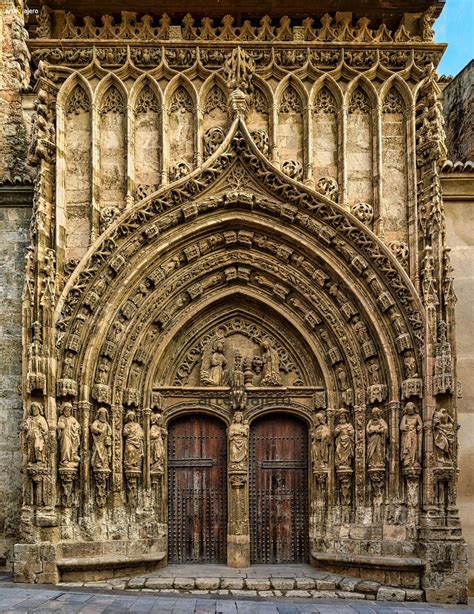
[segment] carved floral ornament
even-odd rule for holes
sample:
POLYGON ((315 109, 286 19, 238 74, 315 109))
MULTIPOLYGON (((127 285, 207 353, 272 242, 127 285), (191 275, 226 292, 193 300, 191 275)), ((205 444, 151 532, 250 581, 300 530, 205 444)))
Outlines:
POLYGON ((325 14, 319 20, 309 17, 305 18, 300 24, 294 25, 287 15, 274 22, 269 16, 262 17, 259 22, 247 20, 240 26, 234 25, 235 19, 230 15, 225 15, 218 24, 212 19, 205 17, 200 20, 200 24, 188 13, 180 23, 173 23, 167 14, 157 17, 150 15, 144 15, 139 19, 136 12, 122 11, 120 22, 109 15, 102 16, 99 21, 89 15, 83 18, 83 24, 79 26, 78 19, 71 12, 59 11, 43 6, 37 18, 36 37, 41 38, 122 40, 164 41, 168 40, 209 41, 301 41, 378 43, 393 42, 430 42, 434 40, 433 22, 433 10, 429 9, 419 17, 416 26, 407 27, 407 20, 403 19, 398 27, 392 31, 383 23, 372 28, 370 20, 364 17, 354 21, 352 14, 344 13, 335 17, 325 14), (57 25, 63 23, 62 28, 57 25))

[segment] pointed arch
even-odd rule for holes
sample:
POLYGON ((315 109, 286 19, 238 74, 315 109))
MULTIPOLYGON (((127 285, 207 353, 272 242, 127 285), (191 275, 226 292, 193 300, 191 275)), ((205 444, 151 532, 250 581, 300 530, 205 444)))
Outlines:
POLYGON ((228 108, 228 98, 227 87, 223 78, 217 74, 213 74, 203 84, 200 91, 200 110, 199 131, 202 135, 202 147, 204 159, 210 156, 223 141, 229 123, 228 108))
POLYGON ((348 110, 349 110, 354 93, 358 90, 362 90, 367 96, 369 103, 369 111, 375 111, 378 106, 378 97, 377 92, 372 82, 364 75, 360 74, 350 82, 344 96, 344 103, 348 110))
MULTIPOLYGON (((89 84, 79 73, 73 73, 63 84, 58 94, 57 103, 57 143, 59 151, 64 152, 64 156, 58 157, 57 165, 56 192, 57 210, 56 239, 57 245, 63 247, 64 262, 80 259, 88 249, 91 239, 92 213, 91 205, 92 193, 92 105, 93 93, 89 84)), ((62 266, 63 262, 57 263, 62 266)))
POLYGON ((113 74, 108 74, 98 85, 94 93, 94 119, 95 133, 93 141, 93 162, 94 176, 93 203, 94 207, 93 234, 100 234, 105 230, 112 220, 116 218, 125 207, 129 188, 127 140, 128 134, 128 93, 123 83, 113 74))
POLYGON ((322 184, 329 180, 337 182, 337 186, 334 191, 334 199, 337 200, 340 186, 342 186, 342 169, 339 163, 343 158, 342 154, 343 134, 343 116, 342 112, 343 104, 343 95, 339 86, 330 75, 324 75, 314 83, 310 97, 310 134, 311 160, 313 161, 312 170, 315 185, 322 184))
POLYGON ((172 181, 190 172, 195 166, 200 164, 202 159, 202 148, 198 138, 198 95, 194 86, 184 74, 178 74, 170 81, 164 92, 164 99, 166 112, 164 119, 166 139, 164 145, 165 158, 167 162, 168 178, 172 181))
POLYGON ((279 158, 281 168, 287 175, 296 180, 303 181, 305 174, 305 144, 307 137, 307 129, 308 95, 300 80, 293 75, 284 78, 277 88, 275 94, 277 117, 278 117, 277 138, 279 158))
POLYGON ((406 112, 413 106, 414 102, 412 93, 406 82, 397 74, 392 75, 382 83, 379 94, 380 104, 382 108, 386 97, 390 90, 393 88, 398 92, 402 99, 406 110, 404 111, 406 112))
POLYGON ((378 191, 373 178, 377 175, 377 162, 378 158, 376 154, 377 130, 376 116, 377 112, 377 96, 373 84, 362 74, 351 83, 346 93, 345 102, 347 113, 347 145, 346 152, 347 194, 347 202, 351 208, 361 203, 370 207, 373 213, 367 223, 371 224, 378 205, 378 191))
POLYGON ((402 80, 396 74, 394 78, 389 78, 380 90, 381 132, 381 192, 380 215, 386 240, 390 242, 397 240, 402 242, 403 252, 408 255, 403 261, 405 267, 409 266, 409 249, 410 239, 408 233, 408 220, 414 205, 409 182, 409 170, 411 162, 409 150, 406 146, 411 122, 409 118, 412 107, 412 100, 411 93, 402 80))
POLYGON ((129 103, 129 172, 131 179, 134 200, 138 200, 157 190, 162 181, 163 167, 163 99, 161 91, 155 80, 147 74, 140 77, 134 84, 130 92, 129 103))
POLYGON ((226 83, 224 79, 221 75, 217 73, 213 73, 206 78, 200 89, 199 96, 201 109, 202 108, 205 112, 206 102, 211 91, 214 87, 218 87, 221 91, 224 97, 224 100, 227 101, 228 94, 227 87, 226 83))

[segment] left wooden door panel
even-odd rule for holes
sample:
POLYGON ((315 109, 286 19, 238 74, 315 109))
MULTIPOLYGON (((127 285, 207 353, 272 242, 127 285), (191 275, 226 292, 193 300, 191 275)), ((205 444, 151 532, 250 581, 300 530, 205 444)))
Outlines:
POLYGON ((169 561, 176 563, 226 563, 227 508, 226 481, 227 465, 226 425, 217 419, 201 413, 178 418, 170 424, 168 437, 169 513, 169 561))

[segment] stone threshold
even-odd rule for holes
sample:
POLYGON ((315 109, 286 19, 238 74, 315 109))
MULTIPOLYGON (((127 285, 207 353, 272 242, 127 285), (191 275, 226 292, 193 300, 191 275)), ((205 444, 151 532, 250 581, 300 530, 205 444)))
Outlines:
POLYGON ((58 586, 94 588, 96 590, 115 590, 135 592, 169 594, 177 593, 195 595, 229 595, 237 597, 277 597, 315 599, 343 599, 402 602, 420 602, 425 600, 423 590, 387 586, 377 582, 320 571, 306 565, 259 566, 242 569, 232 569, 222 565, 172 565, 155 572, 138 576, 117 578, 100 581, 78 582, 61 582, 58 586))

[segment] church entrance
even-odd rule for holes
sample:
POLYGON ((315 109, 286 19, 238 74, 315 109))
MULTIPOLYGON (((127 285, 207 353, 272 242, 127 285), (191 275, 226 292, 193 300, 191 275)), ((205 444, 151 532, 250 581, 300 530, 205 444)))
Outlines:
POLYGON ((227 455, 226 426, 216 418, 201 414, 180 417, 171 422, 169 429, 168 444, 169 498, 169 561, 176 563, 226 563, 227 509, 226 483, 227 455))
POLYGON ((252 423, 250 439, 250 510, 251 532, 251 563, 258 564, 302 563, 308 561, 308 432, 305 422, 295 417, 284 413, 267 415, 252 423))

